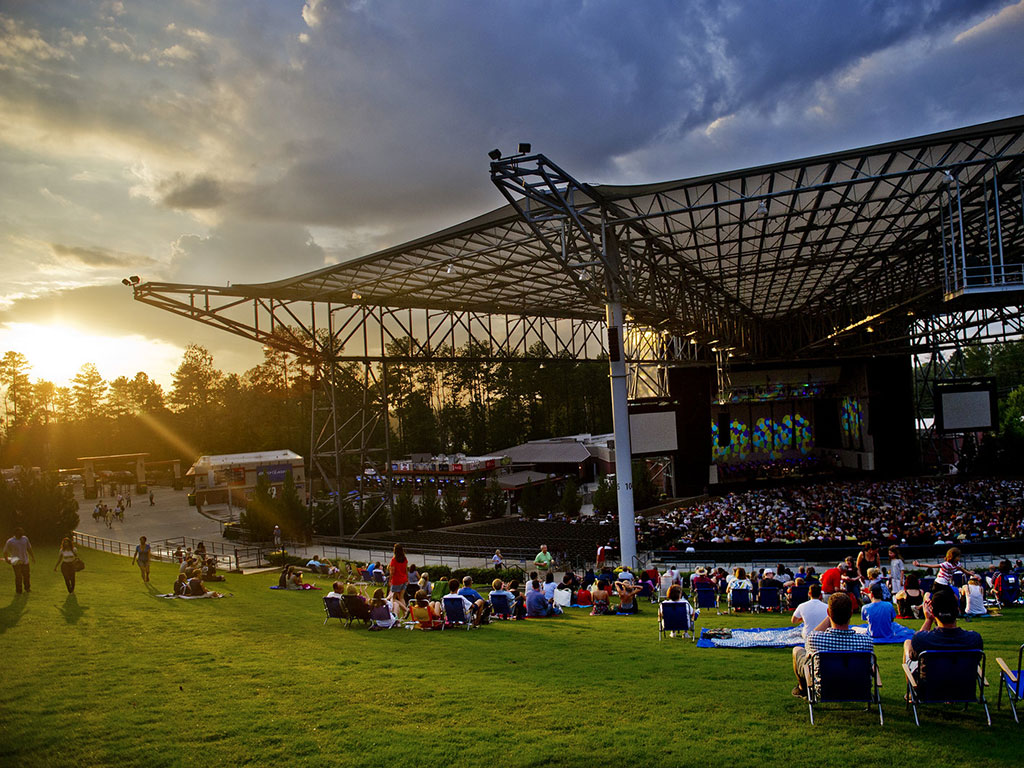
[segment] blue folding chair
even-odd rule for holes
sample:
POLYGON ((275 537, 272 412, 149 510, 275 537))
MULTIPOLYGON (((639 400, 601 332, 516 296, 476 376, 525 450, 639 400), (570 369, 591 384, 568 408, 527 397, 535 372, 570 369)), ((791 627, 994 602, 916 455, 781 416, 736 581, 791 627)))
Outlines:
POLYGON ((875 653, 868 651, 830 651, 812 653, 805 669, 810 722, 814 726, 814 705, 823 703, 860 702, 877 706, 881 725, 885 723, 878 689, 881 684, 875 653))
POLYGON ((970 703, 981 703, 984 709, 988 725, 991 726, 991 718, 983 690, 988 683, 985 678, 985 653, 979 650, 945 651, 922 651, 918 657, 918 665, 915 670, 908 661, 903 663, 907 684, 907 707, 913 709, 915 724, 919 725, 917 706, 924 704, 949 703, 964 704, 964 710, 970 703))
POLYGON ((330 619, 337 619, 341 622, 344 622, 346 627, 350 626, 352 622, 352 617, 348 612, 343 601, 338 597, 325 597, 323 599, 323 603, 326 616, 324 623, 326 625, 330 619))
POLYGON ((442 630, 451 626, 464 626, 468 630, 473 628, 472 618, 465 612, 464 599, 461 595, 448 595, 443 598, 442 602, 445 619, 442 625, 442 630))
POLYGON ((805 584, 803 585, 795 585, 791 588, 788 596, 787 609, 791 611, 795 610, 799 605, 808 600, 809 596, 809 585, 805 584))
POLYGON ((780 591, 778 587, 763 587, 759 590, 758 597, 758 604, 757 606, 759 611, 772 611, 781 612, 780 591))
POLYGON ((925 576, 920 578, 919 582, 919 586, 922 591, 926 593, 930 593, 934 585, 935 578, 930 576, 925 576))
POLYGON ((512 619, 512 606, 511 601, 507 595, 492 593, 489 597, 492 608, 491 617, 504 620, 508 620, 512 619))
POLYGON ((732 589, 729 593, 729 604, 728 609, 730 613, 738 611, 749 611, 752 609, 751 596, 751 590, 747 589, 732 589))
POLYGON ((997 657, 996 661, 1001 671, 999 688, 997 700, 997 709, 1001 707, 1001 698, 1004 685, 1007 691, 1008 698, 1015 721, 1020 723, 1016 707, 1024 691, 1024 677, 1022 677, 1022 661, 1024 661, 1024 643, 1019 648, 1016 671, 1011 670, 1002 658, 997 657))
POLYGON ((696 606, 698 610, 706 610, 715 609, 719 616, 721 614, 718 605, 718 596, 714 587, 710 585, 707 586, 699 585, 694 590, 696 606))
POLYGON ((672 632, 681 633, 682 637, 689 633, 694 643, 696 638, 696 617, 693 609, 688 602, 662 602, 660 606, 659 629, 659 642, 666 632, 672 632))
POLYGON ((1019 600, 1021 596, 1021 591, 1020 578, 1016 573, 1012 572, 999 575, 999 585, 996 591, 996 596, 1001 606, 1006 607, 1016 604, 1019 600))

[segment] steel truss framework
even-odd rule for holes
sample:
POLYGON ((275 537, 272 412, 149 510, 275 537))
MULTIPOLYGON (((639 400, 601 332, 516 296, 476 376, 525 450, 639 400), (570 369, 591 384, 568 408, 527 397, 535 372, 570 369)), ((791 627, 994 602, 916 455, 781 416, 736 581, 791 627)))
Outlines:
POLYGON ((974 341, 1020 335, 1024 258, 1024 115, 968 128, 783 163, 677 181, 632 186, 584 185, 541 154, 521 154, 492 161, 490 177, 509 204, 462 224, 359 259, 272 283, 217 286, 145 283, 133 287, 136 300, 297 355, 323 367, 348 359, 383 368, 385 361, 446 361, 470 340, 479 359, 566 357, 583 361, 606 357, 605 310, 609 302, 620 303, 626 317, 622 348, 630 367, 631 396, 664 396, 666 366, 693 364, 728 366, 728 361, 783 361, 892 353, 935 355, 974 341))

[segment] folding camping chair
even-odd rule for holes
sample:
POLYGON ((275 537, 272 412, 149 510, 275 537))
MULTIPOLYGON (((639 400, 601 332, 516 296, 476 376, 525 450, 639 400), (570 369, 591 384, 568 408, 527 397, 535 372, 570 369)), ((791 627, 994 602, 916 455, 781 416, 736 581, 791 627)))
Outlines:
POLYGON ((808 600, 809 594, 809 585, 805 584, 801 585, 795 585, 790 588, 787 601, 787 610, 794 611, 799 605, 808 600))
POLYGON ((714 587, 710 585, 706 586, 700 585, 694 589, 697 610, 711 609, 715 609, 719 616, 721 614, 718 603, 718 595, 714 587))
POLYGON ((1024 643, 1019 648, 1017 666, 1015 671, 1011 670, 1002 658, 997 657, 996 661, 1001 671, 999 688, 997 700, 997 708, 1001 708, 1001 698, 1004 685, 1007 691, 1008 698, 1015 721, 1020 723, 1015 703, 1020 701, 1022 693, 1024 693, 1024 677, 1022 677, 1022 661, 1024 661, 1024 643))
POLYGON ((371 623, 370 616, 370 610, 368 606, 359 596, 356 595, 344 594, 343 606, 349 617, 348 626, 354 621, 358 620, 367 625, 371 623))
POLYGON ((695 642, 697 634, 696 629, 696 617, 693 609, 688 602, 661 602, 660 607, 660 613, 658 625, 660 642, 666 632, 682 633, 683 638, 688 632, 691 637, 691 641, 695 642))
POLYGON ((759 591, 758 596, 757 607, 758 611, 781 612, 780 589, 777 587, 762 587, 759 591))
POLYGON ((442 603, 444 611, 444 622, 442 626, 442 630, 452 626, 464 625, 468 631, 473 628, 472 617, 466 613, 464 606, 464 598, 460 595, 448 595, 443 598, 442 603))
POLYGON ((991 719, 983 689, 988 684, 985 678, 985 654, 982 650, 940 651, 922 651, 918 657, 918 665, 915 670, 908 661, 903 666, 907 682, 907 706, 913 709, 915 724, 919 725, 917 707, 921 704, 944 703, 963 703, 965 711, 970 703, 981 703, 986 714, 987 724, 991 727, 991 719))
POLYGON ((326 625, 330 619, 335 618, 344 623, 346 627, 350 626, 352 621, 352 617, 348 612, 344 603, 340 597, 325 597, 323 599, 323 603, 326 616, 324 623, 326 625))
POLYGON ((814 704, 839 702, 861 702, 877 706, 881 725, 885 723, 878 689, 881 684, 875 653, 868 651, 820 651, 811 654, 805 672, 810 723, 814 726, 814 704))
POLYGON ((747 589, 734 589, 729 592, 729 600, 728 611, 731 613, 742 610, 750 612, 752 608, 751 597, 751 590, 747 589))
POLYGON ((502 594, 492 594, 489 597, 492 608, 491 617, 503 620, 512 620, 512 606, 510 598, 506 595, 502 594))

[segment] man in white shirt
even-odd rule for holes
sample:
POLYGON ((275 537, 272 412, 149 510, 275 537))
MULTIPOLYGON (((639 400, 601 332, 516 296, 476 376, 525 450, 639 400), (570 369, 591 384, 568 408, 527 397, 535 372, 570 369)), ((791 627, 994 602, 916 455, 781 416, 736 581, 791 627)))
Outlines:
POLYGON ((31 545, 22 528, 18 527, 14 531, 14 535, 6 541, 3 552, 5 561, 12 565, 14 573, 16 594, 22 594, 23 588, 26 593, 31 591, 29 558, 35 564, 35 556, 31 545))
POLYGON ((807 634, 816 627, 826 618, 828 606, 821 599, 822 592, 819 584, 812 584, 808 591, 809 599, 798 606, 792 616, 792 624, 803 623, 801 634, 805 639, 807 634))

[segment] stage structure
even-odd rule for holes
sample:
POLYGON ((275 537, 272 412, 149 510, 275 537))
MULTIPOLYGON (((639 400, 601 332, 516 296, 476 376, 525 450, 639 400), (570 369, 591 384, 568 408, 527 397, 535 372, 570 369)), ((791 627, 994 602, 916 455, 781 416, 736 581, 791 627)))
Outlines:
MULTIPOLYGON (((225 287, 144 282, 131 285, 136 300, 302 357, 314 364, 323 385, 313 414, 322 414, 312 447, 314 468, 336 483, 343 459, 353 455, 387 473, 391 457, 372 462, 371 447, 388 446, 370 434, 386 425, 388 363, 445 361, 470 339, 481 361, 552 356, 609 361, 613 396, 623 560, 633 553, 627 398, 667 398, 683 379, 710 405, 731 401, 731 371, 743 366, 813 364, 896 355, 908 372, 914 357, 941 378, 964 345, 1020 337, 1024 288, 1024 115, 977 126, 793 161, 675 181, 630 186, 586 185, 524 143, 512 155, 491 151, 490 176, 508 204, 462 224, 355 260, 276 282, 225 287), (366 372, 367 409, 345 428, 330 395, 334 367, 355 360, 366 372), (400 341, 409 348, 401 355, 386 354, 386 346, 400 341)), ((708 444, 711 425, 703 416, 688 422, 708 444)), ((882 367, 868 374, 883 385, 882 367)))

